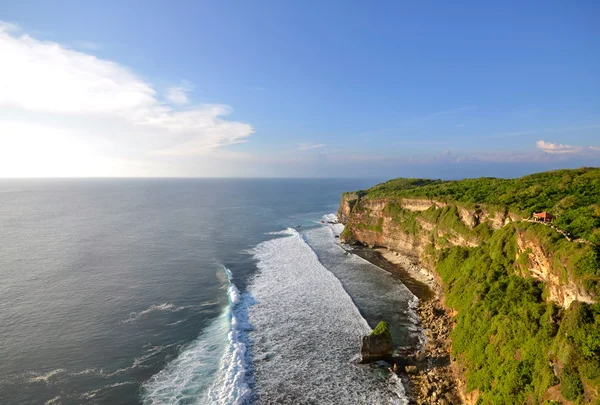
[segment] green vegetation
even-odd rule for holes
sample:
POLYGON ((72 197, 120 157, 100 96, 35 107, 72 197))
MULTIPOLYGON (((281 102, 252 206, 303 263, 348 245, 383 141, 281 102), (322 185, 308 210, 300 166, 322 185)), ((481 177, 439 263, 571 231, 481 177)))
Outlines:
POLYGON ((340 235, 341 238, 346 241, 350 241, 354 239, 353 235, 351 231, 348 227, 345 227, 341 234, 340 235))
MULTIPOLYGON (((595 282, 600 274, 600 263, 599 248, 587 244, 570 242, 560 234, 551 228, 541 225, 533 223, 522 222, 515 225, 516 229, 528 240, 535 240, 547 254, 550 258, 554 273, 562 275, 564 282, 568 278, 572 278, 590 286, 598 287, 598 283, 595 282)), ((596 290, 600 295, 600 289, 592 288, 585 288, 591 291, 596 290)))
POLYGON ((361 191, 360 196, 364 198, 399 197, 413 197, 433 199, 438 201, 459 203, 466 208, 483 205, 490 211, 507 210, 528 218, 535 212, 548 211, 557 216, 556 226, 578 237, 582 237, 600 245, 600 168, 583 168, 574 170, 561 170, 534 174, 516 179, 483 178, 452 181, 417 179, 395 179, 378 185, 366 191, 361 191))
MULTIPOLYGON (((383 219, 370 211, 369 206, 383 207, 383 216, 390 218, 395 227, 422 245, 422 260, 436 267, 446 291, 446 304, 457 310, 456 327, 452 333, 453 353, 464 368, 468 390, 478 389, 480 396, 477 404, 544 404, 561 403, 547 399, 548 388, 561 384, 549 398, 600 405, 600 305, 575 301, 566 309, 548 300, 550 289, 544 283, 529 277, 533 258, 539 262, 534 266, 552 274, 553 289, 575 284, 592 297, 600 297, 600 169, 584 168, 534 174, 517 179, 500 179, 486 178, 451 181, 416 179, 396 179, 356 193, 347 232, 352 238, 352 229, 366 229, 382 232, 383 219), (584 241, 571 241, 549 226, 517 220, 545 210, 557 216, 553 225, 584 241), (425 198, 442 203, 421 211, 412 211, 403 207, 402 198, 425 198), (563 398, 556 398, 558 391, 563 398), (371 201, 382 198, 386 201, 371 201)), ((372 334, 386 333, 390 325, 381 322, 372 334)))
POLYGON ((457 205, 449 205, 443 208, 438 208, 433 206, 422 212, 420 216, 429 222, 436 224, 439 230, 452 233, 458 235, 475 242, 481 242, 486 240, 492 235, 493 230, 487 222, 481 223, 471 229, 461 220, 457 205))
POLYGON ((389 323, 388 323, 384 321, 380 321, 376 327, 370 334, 370 336, 385 336, 390 338, 391 339, 390 327, 389 323))
POLYGON ((417 220, 418 214, 405 209, 397 202, 391 202, 386 205, 385 211, 386 215, 390 216, 394 222, 400 225, 402 230, 406 233, 414 235, 418 234, 421 228, 417 220))
POLYGON ((467 369, 467 389, 480 389, 482 404, 503 404, 540 403, 546 390, 557 383, 554 371, 558 372, 563 396, 567 399, 574 400, 580 398, 584 391, 584 380, 589 385, 598 387, 600 383, 600 306, 574 303, 567 311, 543 300, 543 284, 531 279, 516 276, 514 267, 517 248, 515 242, 516 227, 509 226, 497 231, 487 243, 477 248, 453 247, 440 252, 437 269, 446 287, 447 304, 458 310, 457 324, 452 334, 453 342, 453 351, 467 369))
POLYGON ((358 223, 355 225, 357 228, 376 232, 382 232, 382 230, 383 218, 380 218, 374 223, 367 224, 363 223, 358 223))

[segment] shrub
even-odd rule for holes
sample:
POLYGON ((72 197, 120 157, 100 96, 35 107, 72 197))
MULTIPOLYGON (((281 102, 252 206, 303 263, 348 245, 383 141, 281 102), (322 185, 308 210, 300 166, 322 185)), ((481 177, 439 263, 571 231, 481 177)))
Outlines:
POLYGON ((380 321, 370 334, 370 336, 383 336, 390 337, 391 339, 390 327, 389 323, 388 323, 384 321, 380 321))
POLYGON ((572 364, 567 364, 564 368, 562 373, 561 384, 561 393, 566 399, 571 400, 575 400, 580 397, 584 393, 583 386, 581 379, 577 370, 572 364))

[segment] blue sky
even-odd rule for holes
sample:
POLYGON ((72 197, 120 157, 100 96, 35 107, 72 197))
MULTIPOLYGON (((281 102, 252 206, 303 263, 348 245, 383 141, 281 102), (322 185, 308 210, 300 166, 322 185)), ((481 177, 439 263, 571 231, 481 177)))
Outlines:
POLYGON ((489 2, 207 1, 96 1, 23 1, 0 4, 3 55, 15 55, 0 72, 0 86, 9 89, 0 99, 0 176, 334 176, 388 177, 409 176, 456 177, 488 175, 513 176, 533 171, 600 164, 600 3, 593 1, 551 2, 489 2))

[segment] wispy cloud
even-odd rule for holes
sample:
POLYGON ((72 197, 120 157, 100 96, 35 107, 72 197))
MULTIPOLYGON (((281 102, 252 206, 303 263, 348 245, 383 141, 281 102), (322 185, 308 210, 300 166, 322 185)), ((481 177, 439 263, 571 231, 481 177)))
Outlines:
POLYGON ((77 41, 73 43, 73 44, 75 48, 86 51, 92 51, 101 50, 102 46, 96 43, 89 41, 77 41))
POLYGON ((317 149, 322 148, 326 146, 325 144, 298 144, 298 147, 293 151, 299 152, 317 149))
POLYGON ((600 147, 594 146, 589 146, 589 149, 596 151, 600 151, 600 147))
POLYGON ((510 132, 492 135, 491 135, 486 138, 500 138, 517 137, 527 135, 531 135, 535 134, 542 135, 548 133, 555 133, 572 132, 581 131, 600 128, 600 124, 591 124, 587 125, 577 125, 565 127, 547 128, 539 128, 520 131, 510 132))
POLYGON ((186 85, 184 86, 176 86, 168 88, 165 95, 166 99, 170 102, 176 105, 183 105, 191 103, 187 94, 191 91, 191 86, 186 85))
POLYGON ((581 152, 583 148, 576 146, 569 145, 565 144, 552 143, 543 141, 544 140, 539 140, 536 144, 537 148, 548 154, 571 154, 581 152))
POLYGON ((154 87, 135 73, 115 62, 99 58, 89 53, 76 51, 58 43, 39 40, 24 33, 16 25, 0 22, 0 90, 0 162, 0 176, 18 176, 25 168, 29 175, 103 175, 103 164, 111 159, 132 161, 158 155, 205 155, 208 151, 245 141, 255 131, 250 124, 224 119, 233 109, 226 105, 210 105, 188 106, 183 112, 175 107, 189 103, 187 86, 170 87, 165 96, 171 106, 160 100, 154 87), (102 148, 88 148, 84 145, 99 143, 102 148), (43 146, 43 157, 32 152, 43 146), (60 161, 62 168, 53 171, 60 161), (79 149, 72 145, 83 145, 79 149))
POLYGON ((541 132, 568 132, 579 131, 583 130, 596 129, 600 128, 600 124, 590 124, 588 125, 578 125, 567 127, 565 127, 553 128, 540 131, 541 132))

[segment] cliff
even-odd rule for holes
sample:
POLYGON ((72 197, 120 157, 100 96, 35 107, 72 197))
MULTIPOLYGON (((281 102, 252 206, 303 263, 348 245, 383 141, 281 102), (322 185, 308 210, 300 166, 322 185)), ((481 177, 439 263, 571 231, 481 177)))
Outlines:
POLYGON ((470 204, 421 198, 382 197, 370 198, 366 191, 346 193, 342 195, 338 212, 339 220, 347 226, 341 236, 342 242, 359 242, 370 247, 383 247, 417 259, 430 270, 434 270, 438 251, 454 246, 472 248, 484 245, 496 230, 509 226, 516 230, 514 241, 518 248, 511 259, 519 260, 514 269, 516 273, 526 277, 532 277, 544 282, 547 288, 547 299, 567 308, 574 301, 593 303, 600 290, 600 273, 596 274, 597 264, 585 259, 597 254, 593 244, 580 239, 572 242, 556 229, 543 224, 528 222, 522 213, 511 212, 509 207, 489 206, 485 204, 470 204))
POLYGON ((600 169, 585 168, 539 174, 511 180, 493 179, 470 179, 456 182, 416 179, 396 179, 370 189, 342 194, 338 216, 346 227, 340 238, 347 243, 360 243, 373 247, 383 247, 417 259, 437 276, 444 286, 448 305, 458 312, 453 351, 466 371, 467 389, 480 392, 482 403, 520 403, 524 401, 597 399, 600 382, 600 308, 595 303, 600 292, 600 265, 598 244, 600 232, 600 169), (530 367, 525 373, 532 379, 529 383, 502 388, 508 377, 501 374, 523 372, 523 367, 530 367), (547 210, 558 215, 554 225, 529 222, 531 213, 547 210), (587 315, 567 328, 564 320, 583 310, 587 315), (578 366, 566 367, 576 356, 578 366), (492 345, 498 352, 487 354, 492 345), (546 184, 546 190, 540 189, 540 183, 546 184), (483 345, 475 349, 478 341, 483 345))

